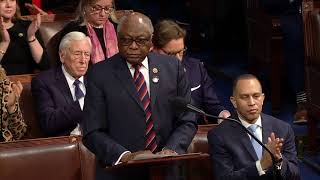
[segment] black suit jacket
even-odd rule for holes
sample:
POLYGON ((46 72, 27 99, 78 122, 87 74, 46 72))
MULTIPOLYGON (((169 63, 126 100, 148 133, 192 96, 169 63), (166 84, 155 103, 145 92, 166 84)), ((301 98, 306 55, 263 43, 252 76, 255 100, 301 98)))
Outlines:
MULTIPOLYGON (((216 180, 222 180, 226 179, 231 180, 257 180, 272 179, 272 174, 271 169, 267 171, 266 175, 259 176, 255 163, 258 159, 249 137, 245 131, 237 124, 233 122, 225 120, 216 128, 211 130, 208 134, 209 152, 212 159, 214 176, 216 180)), ((296 149, 295 150, 294 134, 292 129, 289 124, 266 114, 261 114, 262 124, 262 135, 263 143, 266 144, 271 132, 275 133, 276 137, 284 138, 284 142, 282 150, 283 161, 281 170, 281 174, 284 180, 295 180, 299 179, 299 171, 297 166, 296 149)))
MULTIPOLYGON (((50 136, 70 135, 70 133, 82 119, 83 115, 78 101, 74 101, 69 87, 66 79, 62 71, 61 65, 50 70, 42 72, 33 79, 31 84, 37 118, 40 122, 41 127, 44 133, 50 136)), ((85 83, 86 85, 86 78, 85 83)))
MULTIPOLYGON (((133 152, 143 150, 145 145, 146 140, 144 134, 146 126, 145 119, 146 115, 144 111, 141 103, 137 96, 136 88, 129 70, 125 59, 118 54, 109 59, 93 65, 88 74, 88 83, 84 109, 85 115, 85 119, 83 123, 84 131, 84 141, 86 146, 97 155, 102 162, 107 165, 112 165, 124 151, 129 151, 133 152)), ((181 96, 190 101, 190 88, 186 77, 180 62, 171 57, 150 53, 148 56, 149 64, 150 90, 152 114, 158 147, 157 151, 161 151, 163 147, 169 148, 179 153, 185 153, 196 131, 195 113, 185 113, 177 112, 171 105, 169 101, 172 97, 181 96), (156 76, 160 80, 156 84, 153 80, 156 76), (156 73, 154 69, 159 70, 156 73)))

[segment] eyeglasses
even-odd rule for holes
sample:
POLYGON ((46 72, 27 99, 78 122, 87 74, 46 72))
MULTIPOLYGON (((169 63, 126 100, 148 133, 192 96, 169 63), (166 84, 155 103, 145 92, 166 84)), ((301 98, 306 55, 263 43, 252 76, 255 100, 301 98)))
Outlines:
POLYGON ((74 57, 76 59, 81 59, 79 58, 83 57, 87 59, 89 59, 91 55, 91 53, 90 52, 82 51, 74 51, 70 50, 70 52, 74 57))
POLYGON ((113 12, 114 10, 114 8, 110 7, 102 7, 98 5, 93 5, 95 6, 91 6, 91 11, 94 13, 98 13, 102 12, 102 9, 104 13, 109 14, 113 12))
POLYGON ((184 48, 178 51, 174 52, 168 52, 163 49, 161 49, 166 55, 173 56, 178 56, 176 55, 181 56, 182 56, 186 54, 187 50, 187 47, 184 47, 184 48))
POLYGON ((141 46, 146 45, 149 41, 150 43, 150 38, 139 37, 137 38, 130 38, 120 37, 119 40, 122 45, 130 46, 134 41, 137 45, 141 46))

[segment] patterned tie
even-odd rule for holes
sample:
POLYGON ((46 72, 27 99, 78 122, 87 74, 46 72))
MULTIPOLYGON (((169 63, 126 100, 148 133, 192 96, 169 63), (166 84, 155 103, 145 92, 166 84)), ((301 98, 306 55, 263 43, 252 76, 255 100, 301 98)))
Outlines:
POLYGON ((77 79, 76 79, 73 84, 74 84, 75 88, 75 94, 76 100, 78 100, 83 97, 84 97, 84 94, 82 90, 81 91, 79 84, 80 86, 81 81, 77 79))
POLYGON ((146 84, 143 74, 139 71, 141 66, 141 64, 138 64, 133 66, 135 69, 135 71, 133 79, 137 90, 138 96, 142 104, 146 114, 146 129, 145 133, 146 141, 145 149, 148 149, 153 152, 156 150, 157 146, 155 137, 156 137, 154 129, 154 125, 153 121, 151 117, 152 113, 151 111, 151 107, 150 103, 151 103, 146 84))
MULTIPOLYGON (((257 155, 258 159, 261 159, 262 155, 262 147, 255 139, 251 137, 251 142, 254 148, 257 155)), ((258 125, 254 124, 253 124, 249 126, 248 129, 250 131, 257 137, 258 137, 258 133, 256 131, 258 127, 258 125)))

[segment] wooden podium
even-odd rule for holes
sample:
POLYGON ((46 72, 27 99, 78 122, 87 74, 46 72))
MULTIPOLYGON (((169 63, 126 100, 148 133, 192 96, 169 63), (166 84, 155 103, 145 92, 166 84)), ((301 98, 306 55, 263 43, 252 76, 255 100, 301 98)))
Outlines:
POLYGON ((161 180, 165 179, 164 173, 167 168, 178 163, 190 161, 195 160, 201 160, 209 158, 209 154, 205 153, 189 153, 187 154, 178 155, 170 156, 162 156, 164 157, 157 156, 135 160, 130 161, 106 168, 107 171, 114 171, 121 170, 127 168, 131 168, 148 167, 148 168, 150 172, 150 180, 161 180))

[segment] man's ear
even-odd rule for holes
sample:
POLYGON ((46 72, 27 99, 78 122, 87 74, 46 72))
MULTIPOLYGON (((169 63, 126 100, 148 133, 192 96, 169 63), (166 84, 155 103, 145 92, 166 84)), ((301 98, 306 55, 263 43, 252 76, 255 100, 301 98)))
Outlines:
POLYGON ((66 53, 63 51, 59 51, 59 55, 60 61, 63 65, 64 62, 65 56, 66 53))
POLYGON ((149 50, 150 52, 154 50, 155 49, 153 41, 153 34, 151 34, 150 41, 150 46, 151 46, 149 50))
POLYGON ((261 96, 263 97, 261 97, 262 99, 262 105, 263 105, 265 97, 265 94, 263 92, 261 96))
POLYGON ((237 109, 236 101, 234 96, 230 96, 230 100, 233 105, 234 108, 237 109))
POLYGON ((156 51, 155 50, 155 49, 153 45, 153 43, 149 50, 151 52, 158 52, 156 51))

